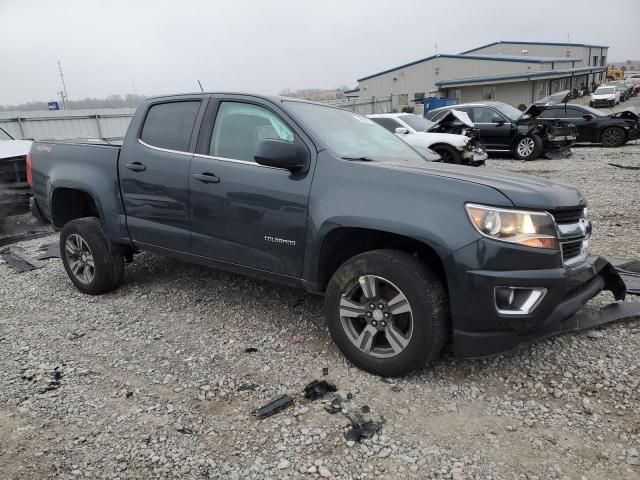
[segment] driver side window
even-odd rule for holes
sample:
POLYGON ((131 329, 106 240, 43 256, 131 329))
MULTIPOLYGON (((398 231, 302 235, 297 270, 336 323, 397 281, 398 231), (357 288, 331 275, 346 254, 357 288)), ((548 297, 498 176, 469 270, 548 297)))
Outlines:
POLYGON ((474 117, 474 122, 479 123, 494 123, 493 121, 495 117, 502 118, 499 114, 488 108, 484 107, 473 107, 474 117))
POLYGON ((289 142, 294 142, 294 134, 281 120, 267 109, 251 104, 236 102, 222 102, 219 108, 214 126, 209 152, 210 156, 253 162, 260 141, 267 139, 277 139, 289 142))

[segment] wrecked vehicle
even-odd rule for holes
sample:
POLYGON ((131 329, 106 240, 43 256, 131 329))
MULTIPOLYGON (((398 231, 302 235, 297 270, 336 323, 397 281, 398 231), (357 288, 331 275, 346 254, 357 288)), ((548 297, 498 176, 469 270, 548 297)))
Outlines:
POLYGON ((32 142, 25 140, 16 140, 7 131, 0 127, 0 218, 11 215, 25 213, 29 211, 29 200, 31 193, 27 180, 26 157, 31 147, 32 142))
MULTIPOLYGON (((483 165, 487 155, 472 128, 462 133, 443 132, 438 130, 439 125, 433 125, 421 116, 407 113, 391 113, 387 114, 381 114, 367 115, 371 120, 397 135, 403 140, 416 148, 429 148, 438 154, 444 163, 462 164, 474 166, 483 165)), ((473 126, 467 117, 468 122, 473 126)))
POLYGON ((31 151, 32 205, 60 231, 60 248, 64 267, 73 284, 85 294, 100 294, 116 288, 124 279, 124 261, 132 261, 136 252, 147 251, 276 282, 325 296, 325 316, 333 339, 347 358, 360 368, 384 376, 403 375, 438 357, 446 343, 451 343, 455 356, 466 358, 498 354, 535 339, 640 314, 640 304, 620 302, 626 294, 624 282, 606 259, 588 254, 591 226, 584 197, 574 188, 536 177, 425 161, 411 146, 364 116, 330 106, 286 98, 224 93, 198 93, 147 99, 137 108, 122 147, 35 141, 31 151), (611 290, 617 300, 602 315, 584 319, 575 313, 601 290, 611 290))
POLYGON ((512 106, 502 102, 490 101, 462 104, 431 110, 426 117, 435 122, 446 115, 453 109, 466 113, 480 133, 480 139, 488 152, 511 152, 515 158, 523 160, 534 160, 543 155, 549 158, 563 158, 571 155, 570 147, 577 137, 577 129, 570 123, 559 120, 548 120, 540 118, 540 114, 545 110, 548 100, 543 98, 531 105, 523 112, 512 106))
POLYGON ((640 117, 634 107, 607 115, 596 109, 584 105, 560 103, 554 105, 550 105, 541 113, 540 118, 565 120, 575 125, 578 131, 577 143, 598 143, 605 147, 620 147, 629 141, 637 139, 640 126, 640 117))

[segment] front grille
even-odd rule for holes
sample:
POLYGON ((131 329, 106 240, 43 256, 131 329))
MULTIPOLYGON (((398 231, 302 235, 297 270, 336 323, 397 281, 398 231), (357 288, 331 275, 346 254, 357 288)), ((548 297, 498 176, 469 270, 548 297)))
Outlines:
POLYGON ((562 243, 562 256, 565 263, 570 260, 577 257, 581 254, 582 251, 583 241, 581 240, 570 242, 562 243))
POLYGON ((576 208, 578 209, 557 210, 551 212, 557 224, 573 224, 579 222, 583 215, 583 208, 576 208))
POLYGON ((16 157, 0 160, 0 184, 9 184, 26 182, 27 178, 26 173, 26 161, 24 156, 16 157))

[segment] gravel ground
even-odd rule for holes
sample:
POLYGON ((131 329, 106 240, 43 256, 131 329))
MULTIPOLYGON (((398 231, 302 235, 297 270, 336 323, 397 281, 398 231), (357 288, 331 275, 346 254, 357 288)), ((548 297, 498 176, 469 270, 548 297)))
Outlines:
MULTIPOLYGON (((322 316, 322 299, 303 292, 142 253, 126 271, 126 283, 115 292, 99 297, 83 296, 71 285, 58 259, 47 260, 43 269, 21 274, 0 266, 0 478, 49 478, 303 478, 572 479, 640 479, 640 324, 637 320, 546 340, 509 355, 479 361, 460 361, 447 357, 407 377, 388 381, 351 368, 332 343, 322 316), (349 422, 343 414, 327 414, 322 400, 308 401, 301 395, 306 383, 323 376, 323 368, 329 368, 326 378, 354 396, 344 404, 351 411, 369 406, 368 418, 386 420, 379 434, 360 443, 347 442, 343 436, 349 422), (295 396, 295 406, 269 418, 256 421, 250 412, 284 392, 295 396)), ((555 179, 577 187, 587 195, 595 228, 591 252, 605 256, 640 259, 640 172, 609 167, 608 162, 640 164, 640 144, 613 150, 590 147, 575 148, 572 159, 529 162, 490 160, 491 167, 555 179)), ((55 236, 19 244, 32 253, 55 236)), ((612 298, 602 293, 592 304, 604 304, 612 298)))

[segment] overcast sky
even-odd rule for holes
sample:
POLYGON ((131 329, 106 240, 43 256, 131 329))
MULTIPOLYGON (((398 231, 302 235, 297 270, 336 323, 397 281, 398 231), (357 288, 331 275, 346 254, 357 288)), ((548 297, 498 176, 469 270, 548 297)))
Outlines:
POLYGON ((0 0, 0 60, 0 104, 12 104, 35 100, 53 100, 61 88, 56 61, 61 60, 70 99, 132 93, 149 95, 197 90, 197 78, 207 90, 235 90, 274 94, 285 88, 331 88, 344 85, 355 86, 357 78, 435 53, 435 42, 440 53, 455 53, 498 40, 564 42, 587 43, 609 45, 609 60, 640 59, 640 0, 539 0, 526 2, 515 0, 201 0, 104 0, 0 0))

